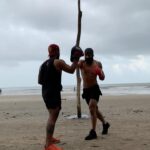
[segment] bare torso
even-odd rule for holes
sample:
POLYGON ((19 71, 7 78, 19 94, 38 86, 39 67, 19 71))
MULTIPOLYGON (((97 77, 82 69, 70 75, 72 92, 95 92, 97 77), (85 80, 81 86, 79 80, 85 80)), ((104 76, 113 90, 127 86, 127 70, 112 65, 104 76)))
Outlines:
POLYGON ((83 88, 88 88, 94 86, 96 83, 97 85, 97 76, 94 71, 95 67, 99 64, 96 63, 98 62, 94 60, 92 64, 90 66, 85 63, 86 62, 82 60, 81 62, 80 60, 79 66, 80 68, 83 81, 83 88))

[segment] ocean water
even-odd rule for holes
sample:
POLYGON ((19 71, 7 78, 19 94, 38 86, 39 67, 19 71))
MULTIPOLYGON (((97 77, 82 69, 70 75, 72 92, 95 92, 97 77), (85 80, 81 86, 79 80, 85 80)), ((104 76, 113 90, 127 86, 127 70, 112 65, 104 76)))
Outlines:
MULTIPOLYGON (((150 83, 137 83, 131 84, 131 83, 129 84, 103 84, 99 87, 101 87, 102 94, 107 96, 110 95, 121 95, 138 94, 150 94, 150 83)), ((1 88, 2 92, 1 92, 0 96, 7 95, 41 95, 41 87, 37 86, 38 87, 22 87, 6 88, 1 88)), ((75 86, 64 86, 63 89, 62 93, 73 93, 75 90, 75 86)), ((82 88, 81 89, 82 91, 82 88)))
POLYGON ((105 95, 124 95, 139 94, 145 94, 149 95, 150 93, 150 83, 131 83, 129 84, 111 84, 103 85, 101 89, 102 89, 102 93, 105 95))

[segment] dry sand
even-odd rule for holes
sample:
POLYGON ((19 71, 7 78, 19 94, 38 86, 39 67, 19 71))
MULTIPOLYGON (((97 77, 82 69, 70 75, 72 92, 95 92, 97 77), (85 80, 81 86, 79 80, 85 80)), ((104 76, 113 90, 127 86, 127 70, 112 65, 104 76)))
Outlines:
MULTIPOLYGON (((61 143, 57 145, 65 150, 150 150, 150 95, 138 95, 116 96, 103 96, 99 103, 99 107, 106 119, 110 122, 111 126, 108 135, 101 135, 102 126, 99 120, 97 124, 97 129, 98 139, 90 141, 85 141, 84 138, 88 133, 91 127, 90 123, 90 119, 67 119, 68 116, 76 114, 76 101, 70 99, 75 99, 74 94, 64 94, 62 97, 62 109, 58 120, 56 125, 55 136, 61 138, 61 143)), ((48 115, 47 111, 43 102, 41 96, 32 95, 34 96, 0 96, 0 150, 43 150, 43 148, 45 137, 45 128, 48 115)), ((82 113, 89 115, 88 108, 84 100, 81 99, 82 113)))

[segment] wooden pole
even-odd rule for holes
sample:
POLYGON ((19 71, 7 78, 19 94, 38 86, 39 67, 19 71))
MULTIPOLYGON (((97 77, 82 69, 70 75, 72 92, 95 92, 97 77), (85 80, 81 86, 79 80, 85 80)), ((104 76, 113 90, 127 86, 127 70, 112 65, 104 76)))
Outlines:
POLYGON ((81 30, 81 23, 82 13, 80 5, 80 0, 78 0, 78 29, 77 33, 76 46, 79 46, 80 44, 81 30))
MULTIPOLYGON (((77 85, 77 117, 80 118, 82 117, 81 110, 80 95, 81 81, 80 72, 78 67, 76 70, 77 85)), ((81 23, 82 13, 80 5, 80 0, 78 0, 78 29, 76 42, 76 46, 80 46, 80 42, 81 32, 81 23)))

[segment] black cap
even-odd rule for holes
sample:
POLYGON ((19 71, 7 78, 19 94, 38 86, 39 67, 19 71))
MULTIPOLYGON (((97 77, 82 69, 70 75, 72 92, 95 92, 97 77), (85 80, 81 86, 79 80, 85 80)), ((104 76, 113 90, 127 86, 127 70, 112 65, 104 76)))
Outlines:
POLYGON ((93 56, 94 56, 94 52, 92 48, 86 48, 85 50, 85 54, 89 54, 93 56))

